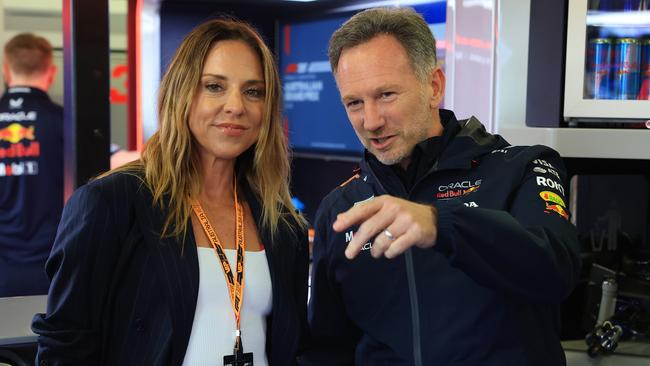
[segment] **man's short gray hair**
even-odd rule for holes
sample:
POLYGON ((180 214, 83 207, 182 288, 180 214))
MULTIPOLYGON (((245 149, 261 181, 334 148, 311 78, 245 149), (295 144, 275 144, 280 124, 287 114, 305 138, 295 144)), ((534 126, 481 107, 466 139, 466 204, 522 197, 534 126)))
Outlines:
POLYGON ((336 74, 338 64, 341 53, 344 49, 350 48, 366 42, 380 35, 386 35, 393 36, 404 48, 416 76, 421 80, 426 80, 436 66, 436 44, 434 36, 422 16, 410 8, 373 8, 358 13, 345 22, 332 36, 329 43, 328 54, 333 73, 336 74))

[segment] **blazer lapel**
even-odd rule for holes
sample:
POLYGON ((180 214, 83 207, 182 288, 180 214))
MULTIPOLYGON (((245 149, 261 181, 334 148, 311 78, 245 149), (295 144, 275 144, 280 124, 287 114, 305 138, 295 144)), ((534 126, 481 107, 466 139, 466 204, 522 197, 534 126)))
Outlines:
POLYGON ((159 234, 162 230, 166 212, 156 207, 151 207, 150 199, 144 206, 145 215, 138 215, 142 222, 145 239, 152 248, 152 253, 158 257, 157 275, 160 280, 161 288, 165 289, 166 294, 161 294, 168 302, 172 327, 171 332, 172 336, 171 343, 171 364, 182 364, 191 333, 198 294, 199 278, 199 270, 198 259, 195 241, 190 224, 182 242, 176 238, 170 237, 161 239, 159 234))

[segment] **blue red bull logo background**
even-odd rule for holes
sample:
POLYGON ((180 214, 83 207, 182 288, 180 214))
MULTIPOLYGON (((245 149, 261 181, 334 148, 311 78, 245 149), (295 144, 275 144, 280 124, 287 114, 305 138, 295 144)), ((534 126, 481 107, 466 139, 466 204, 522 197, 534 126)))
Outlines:
POLYGON ((27 175, 38 175, 38 162, 27 158, 36 158, 40 156, 40 144, 36 138, 36 130, 34 125, 25 125, 15 122, 0 128, 0 177, 27 175))
POLYGON ((0 141, 6 141, 14 144, 25 139, 30 140, 34 140, 34 126, 30 126, 26 127, 18 123, 13 123, 8 126, 4 128, 0 129, 0 141))

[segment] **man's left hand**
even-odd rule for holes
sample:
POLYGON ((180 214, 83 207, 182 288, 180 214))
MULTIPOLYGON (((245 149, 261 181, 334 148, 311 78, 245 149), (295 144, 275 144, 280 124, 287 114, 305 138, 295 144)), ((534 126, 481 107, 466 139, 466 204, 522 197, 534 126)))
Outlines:
POLYGON ((362 204, 357 205, 338 215, 333 225, 333 229, 338 232, 343 232, 350 226, 360 224, 359 228, 346 248, 345 254, 348 259, 352 259, 357 256, 365 244, 374 238, 370 254, 376 259, 383 255, 389 258, 394 258, 413 246, 425 248, 434 246, 437 238, 437 211, 434 206, 419 204, 410 201, 387 195, 382 195, 362 204))

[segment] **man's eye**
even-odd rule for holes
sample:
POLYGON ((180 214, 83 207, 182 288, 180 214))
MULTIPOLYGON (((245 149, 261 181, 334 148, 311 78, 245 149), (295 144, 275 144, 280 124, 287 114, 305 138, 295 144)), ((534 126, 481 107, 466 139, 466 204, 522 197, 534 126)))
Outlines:
POLYGON ((382 91, 381 96, 383 99, 387 99, 393 97, 395 94, 396 93, 391 91, 389 92, 383 92, 382 91))
POLYGON ((346 108, 351 109, 353 109, 361 105, 361 101, 357 100, 352 100, 354 101, 351 101, 346 104, 346 108))

